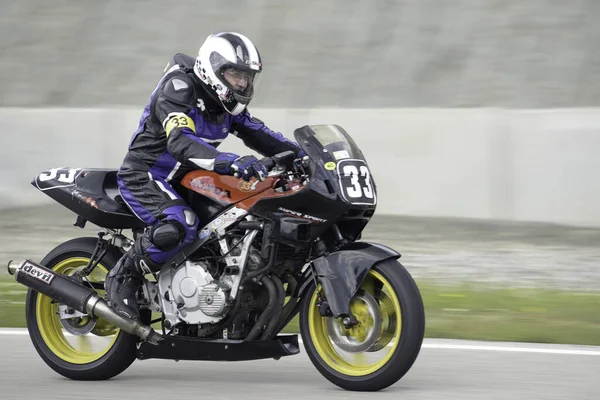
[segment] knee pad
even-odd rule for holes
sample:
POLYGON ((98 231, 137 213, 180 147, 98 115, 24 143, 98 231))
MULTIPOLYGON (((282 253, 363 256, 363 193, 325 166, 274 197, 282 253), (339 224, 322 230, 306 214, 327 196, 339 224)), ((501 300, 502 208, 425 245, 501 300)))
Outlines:
POLYGON ((178 246, 183 242, 186 236, 186 229, 182 224, 176 221, 169 221, 167 222, 162 222, 152 229, 150 233, 150 239, 155 246, 161 250, 167 251, 175 249, 178 246))

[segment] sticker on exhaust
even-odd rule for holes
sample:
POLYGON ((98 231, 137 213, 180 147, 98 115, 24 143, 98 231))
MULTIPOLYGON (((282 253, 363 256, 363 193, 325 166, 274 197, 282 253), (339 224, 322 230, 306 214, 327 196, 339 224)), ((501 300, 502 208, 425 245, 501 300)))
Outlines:
POLYGON ((39 268, 34 265, 29 263, 25 263, 20 267, 18 271, 26 274, 48 285, 50 285, 55 276, 54 274, 46 271, 46 270, 39 268))

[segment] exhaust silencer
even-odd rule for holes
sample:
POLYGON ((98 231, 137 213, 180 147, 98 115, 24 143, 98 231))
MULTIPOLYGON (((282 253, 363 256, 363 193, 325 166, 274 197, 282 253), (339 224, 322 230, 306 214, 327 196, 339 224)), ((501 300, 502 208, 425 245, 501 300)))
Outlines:
POLYGON ((19 263, 11 260, 8 264, 8 273, 15 276, 16 281, 30 288, 80 312, 101 318, 123 330, 144 340, 157 344, 163 338, 149 326, 137 321, 132 320, 117 313, 99 296, 94 289, 84 286, 74 279, 57 273, 30 260, 26 259, 19 263))

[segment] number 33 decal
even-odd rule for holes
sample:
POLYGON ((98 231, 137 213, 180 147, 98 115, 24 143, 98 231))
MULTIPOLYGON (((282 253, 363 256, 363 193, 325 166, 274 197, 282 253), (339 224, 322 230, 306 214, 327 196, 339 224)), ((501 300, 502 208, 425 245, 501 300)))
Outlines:
POLYGON ((67 183, 74 183, 76 173, 79 169, 59 169, 55 168, 42 173, 39 176, 39 181, 43 182, 55 179, 60 182, 67 183))
POLYGON ((77 178, 82 171, 82 168, 54 168, 42 172, 36 177, 35 183, 38 189, 43 191, 58 188, 73 186, 77 178))
POLYGON ((366 204, 371 205, 376 204, 376 195, 371 180, 370 172, 364 161, 360 160, 342 160, 338 165, 338 173, 340 177, 340 186, 345 199, 352 204, 366 204))

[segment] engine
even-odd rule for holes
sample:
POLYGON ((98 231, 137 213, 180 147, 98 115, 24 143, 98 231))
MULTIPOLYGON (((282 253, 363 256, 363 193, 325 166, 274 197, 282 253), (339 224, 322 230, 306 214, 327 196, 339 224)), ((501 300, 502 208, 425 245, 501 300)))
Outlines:
POLYGON ((226 281, 216 281, 208 271, 208 265, 203 262, 195 262, 187 261, 175 270, 171 269, 160 273, 159 284, 165 317, 171 326, 179 322, 184 322, 191 324, 213 323, 219 321, 226 313, 230 305, 228 301, 231 288, 226 281))
MULTIPOLYGON (((201 326, 201 332, 205 333, 220 329, 217 323, 226 317, 235 300, 243 274, 263 267, 267 264, 261 257, 259 251, 251 244, 256 234, 249 234, 245 239, 233 238, 221 238, 218 243, 200 258, 195 261, 188 260, 175 269, 166 265, 161 269, 158 279, 159 296, 156 297, 160 305, 154 304, 155 309, 161 308, 164 314, 166 328, 172 327, 180 323, 184 323, 191 326, 201 326), (215 258, 219 260, 208 261, 215 258)), ((250 313, 252 308, 266 306, 266 302, 260 301, 256 302, 257 295, 253 292, 249 298, 243 296, 238 304, 240 308, 236 313, 250 313)), ((254 288, 248 283, 247 291, 252 292, 262 288, 254 288)), ((244 291, 239 294, 244 295, 244 291)))

